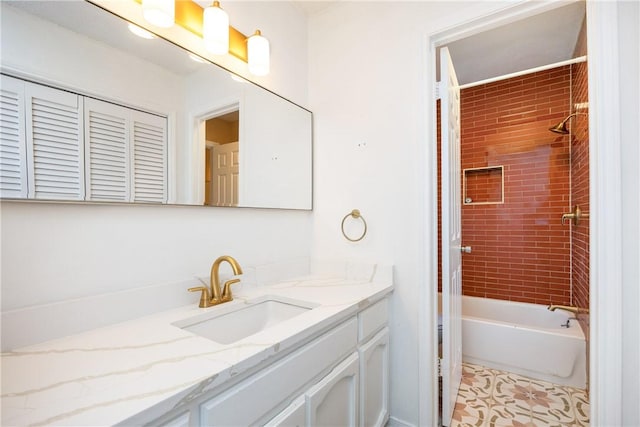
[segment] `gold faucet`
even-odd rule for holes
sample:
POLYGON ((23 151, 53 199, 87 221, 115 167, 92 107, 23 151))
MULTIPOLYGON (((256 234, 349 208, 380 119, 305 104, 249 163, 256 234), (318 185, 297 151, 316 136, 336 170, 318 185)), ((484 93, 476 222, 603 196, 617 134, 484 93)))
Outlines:
POLYGON ((551 311, 554 311, 558 309, 570 312, 576 315, 580 313, 587 313, 588 315, 588 309, 585 309, 571 306, 557 305, 550 305, 546 308, 551 311))
POLYGON ((189 288, 188 291, 193 292, 201 291, 201 295, 199 307, 204 308, 216 305, 233 300, 231 289, 231 285, 240 282, 240 279, 232 279, 225 282, 222 291, 221 289, 219 279, 219 270, 220 264, 224 261, 228 262, 231 266, 235 275, 243 274, 242 268, 237 261, 232 256, 225 255, 216 259, 212 265, 210 277, 210 290, 204 286, 189 288))

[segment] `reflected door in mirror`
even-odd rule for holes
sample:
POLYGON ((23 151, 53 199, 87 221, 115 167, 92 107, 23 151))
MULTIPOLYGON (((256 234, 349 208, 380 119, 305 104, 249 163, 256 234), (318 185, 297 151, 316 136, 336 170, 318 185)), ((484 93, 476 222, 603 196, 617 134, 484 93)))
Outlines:
POLYGON ((206 151, 207 167, 207 174, 210 179, 206 186, 205 203, 211 206, 238 206, 238 190, 239 168, 238 156, 239 152, 239 145, 237 141, 232 143, 212 145, 207 147, 206 151))

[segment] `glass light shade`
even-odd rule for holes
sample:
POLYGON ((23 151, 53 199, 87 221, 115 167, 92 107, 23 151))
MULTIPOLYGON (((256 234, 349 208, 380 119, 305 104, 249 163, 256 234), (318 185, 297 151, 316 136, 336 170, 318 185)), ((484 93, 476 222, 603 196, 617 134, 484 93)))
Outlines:
POLYGON ((217 55, 223 55, 228 53, 229 49, 229 18, 227 13, 219 7, 219 2, 215 1, 213 5, 204 9, 203 20, 203 38, 206 49, 210 52, 217 55))
POLYGON ((189 53, 188 56, 191 60, 198 63, 205 64, 207 63, 207 61, 196 55, 192 53, 189 53))
POLYGON ((153 34, 146 30, 134 24, 130 23, 129 22, 128 27, 129 31, 139 37, 146 39, 152 39, 156 37, 153 34))
POLYGON ((259 76, 263 76, 268 74, 270 69, 270 50, 269 41, 261 35, 261 33, 258 29, 255 34, 248 38, 247 42, 248 56, 248 66, 250 73, 259 76))
POLYGON ((142 0, 143 17, 150 23, 156 26, 164 28, 168 28, 174 25, 175 21, 175 0, 142 0))

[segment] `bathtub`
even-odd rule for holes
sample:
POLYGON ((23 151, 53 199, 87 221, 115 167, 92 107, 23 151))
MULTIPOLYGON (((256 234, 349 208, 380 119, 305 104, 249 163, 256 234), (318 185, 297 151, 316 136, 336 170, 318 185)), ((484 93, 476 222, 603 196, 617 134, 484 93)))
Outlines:
POLYGON ((463 361, 519 374, 532 378, 551 382, 557 384, 586 389, 586 344, 584 335, 580 326, 576 320, 569 320, 570 328, 562 327, 573 314, 558 310, 551 312, 543 305, 514 302, 492 299, 462 296, 462 339, 463 361))

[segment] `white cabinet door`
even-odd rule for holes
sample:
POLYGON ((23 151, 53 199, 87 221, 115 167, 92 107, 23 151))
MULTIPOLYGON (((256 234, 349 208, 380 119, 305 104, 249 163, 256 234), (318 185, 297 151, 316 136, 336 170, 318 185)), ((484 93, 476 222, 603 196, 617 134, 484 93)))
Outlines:
POLYGON ((0 80, 0 197, 15 198, 27 198, 27 185, 26 144, 25 127, 25 106, 24 101, 25 83, 21 80, 1 75, 0 80))
POLYGON ((385 328, 364 345, 359 348, 360 364, 360 426, 384 426, 388 419, 389 415, 389 329, 385 328))
POLYGON ((41 85, 25 82, 25 100, 28 176, 29 186, 29 198, 67 200, 84 200, 84 159, 82 110, 83 98, 75 94, 41 85))
POLYGON ((151 203, 167 203, 167 118, 131 109, 131 125, 132 157, 131 161, 132 177, 131 181, 132 191, 132 201, 138 203, 142 202, 151 203))
POLYGON ((306 425, 306 414, 305 397, 301 396, 292 403, 274 418, 265 424, 265 427, 302 427, 306 425))
POLYGON ((355 427, 358 423, 358 390, 359 370, 358 357, 357 353, 353 353, 329 374, 305 393, 307 405, 307 425, 312 426, 324 426, 328 427, 339 426, 345 427, 350 426, 355 427))
POLYGON ((129 184, 130 168, 130 132, 129 109, 110 103, 89 98, 85 102, 84 114, 85 118, 85 143, 86 155, 85 159, 86 177, 86 199, 96 201, 117 201, 126 202, 130 200, 130 188, 129 184))

